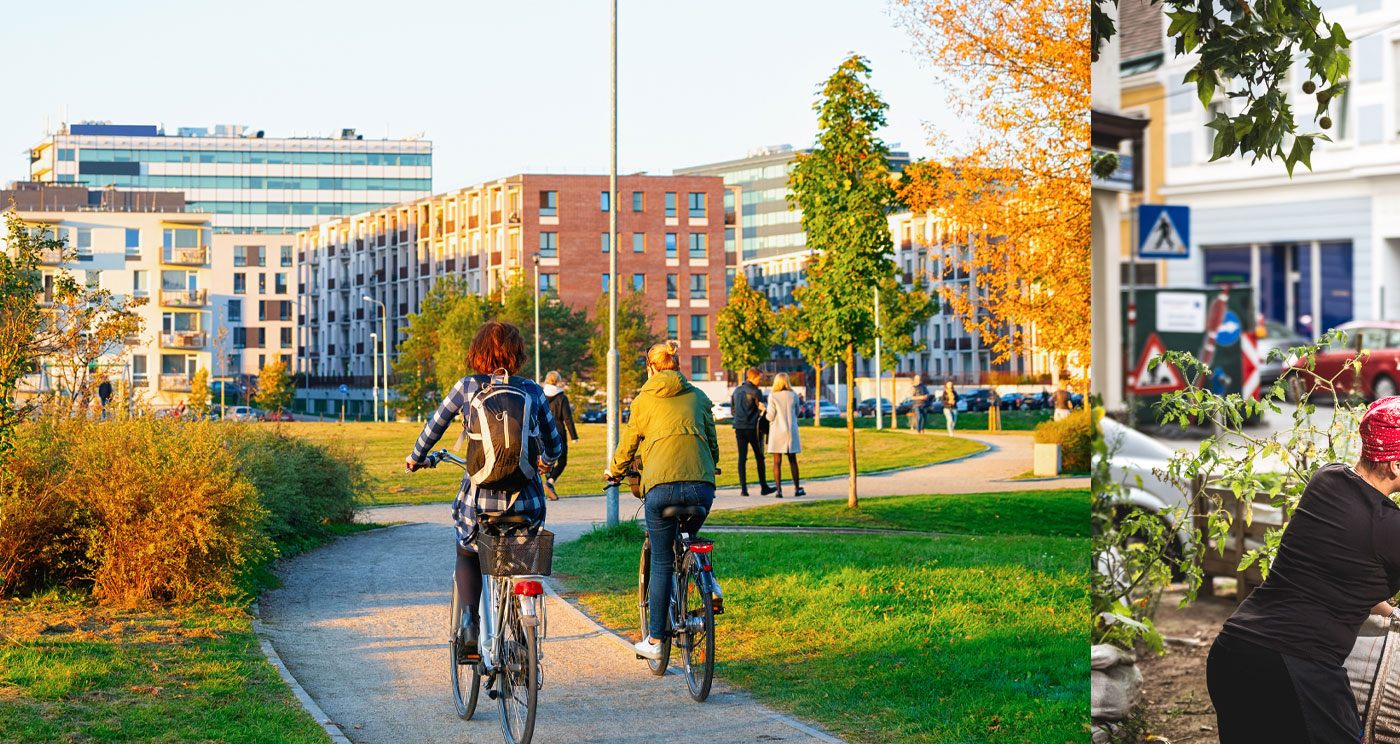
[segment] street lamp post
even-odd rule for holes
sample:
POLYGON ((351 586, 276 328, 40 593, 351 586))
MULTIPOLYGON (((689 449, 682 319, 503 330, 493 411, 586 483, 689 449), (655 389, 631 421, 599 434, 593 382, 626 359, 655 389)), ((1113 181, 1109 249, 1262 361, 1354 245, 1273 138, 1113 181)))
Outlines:
POLYGON ((533 257, 535 294, 534 301, 534 346, 535 378, 537 382, 542 380, 540 357, 540 343, 539 310, 541 290, 539 278, 539 256, 537 252, 533 257))
POLYGON ((379 358, 377 354, 378 344, 378 334, 370 332, 371 344, 371 354, 373 362, 372 371, 372 394, 373 404, 372 408, 374 421, 380 421, 379 411, 378 372, 379 358))
MULTIPOLYGON (((620 409, 619 398, 617 331, 618 296, 617 277, 617 154, 617 0, 611 0, 611 67, 610 86, 611 100, 609 200, 609 347, 607 358, 607 440, 605 456, 610 461, 618 441, 620 409)), ((618 525, 618 487, 614 485, 606 488, 606 522, 609 527, 618 525)))
MULTIPOLYGON (((378 305, 381 311, 381 330, 380 339, 383 355, 382 364, 383 386, 384 420, 388 422, 388 375, 389 363, 387 349, 387 306, 382 302, 378 301, 367 295, 362 295, 363 300, 378 305)), ((376 390, 376 402, 378 393, 376 390)))
POLYGON ((876 333, 875 344, 875 414, 877 430, 883 429, 883 413, 880 398, 880 384, 882 377, 881 357, 880 316, 880 298, 878 286, 874 290, 874 316, 876 333))

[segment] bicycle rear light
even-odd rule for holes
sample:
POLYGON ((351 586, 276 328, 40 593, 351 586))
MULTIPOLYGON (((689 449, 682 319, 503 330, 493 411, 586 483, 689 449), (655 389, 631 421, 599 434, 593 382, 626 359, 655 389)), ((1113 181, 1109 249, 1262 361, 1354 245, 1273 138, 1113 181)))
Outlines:
POLYGON ((711 553, 713 548, 713 543, 698 543, 689 545, 689 551, 696 553, 711 553))
POLYGON ((723 614, 724 611, 723 606, 723 598, 715 595, 712 599, 712 610, 713 614, 718 615, 723 614))
POLYGON ((517 582, 513 590, 515 594, 530 597, 537 596, 544 593, 541 582, 533 580, 526 580, 517 582))

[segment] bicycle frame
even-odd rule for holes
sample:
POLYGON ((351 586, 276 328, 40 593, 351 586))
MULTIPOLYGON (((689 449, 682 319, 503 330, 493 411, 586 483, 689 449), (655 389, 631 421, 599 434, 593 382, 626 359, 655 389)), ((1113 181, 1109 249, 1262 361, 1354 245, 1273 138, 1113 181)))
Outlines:
POLYGON ((547 613, 544 593, 528 596, 516 593, 516 585, 522 581, 542 582, 543 577, 536 575, 521 575, 504 577, 487 576, 479 604, 479 616, 482 621, 479 628, 479 644, 486 673, 493 677, 499 670, 496 660, 502 657, 503 636, 499 631, 506 621, 509 602, 515 602, 523 624, 529 627, 536 627, 539 640, 543 641, 547 635, 547 613))

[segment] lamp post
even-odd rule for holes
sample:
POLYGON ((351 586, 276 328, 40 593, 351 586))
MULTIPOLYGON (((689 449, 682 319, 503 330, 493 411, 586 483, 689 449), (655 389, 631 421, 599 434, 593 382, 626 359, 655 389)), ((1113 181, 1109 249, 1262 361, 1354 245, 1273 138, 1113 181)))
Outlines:
POLYGON ((382 302, 375 300, 367 295, 363 295, 362 300, 378 305, 381 311, 381 328, 380 341, 383 345, 382 349, 383 357, 382 363, 384 406, 384 421, 388 421, 388 372, 389 364, 387 350, 387 306, 382 302))
POLYGON ((533 257, 535 293, 534 302, 534 346, 535 378, 537 382, 542 381, 542 376, 540 358, 540 342, 539 311, 541 290, 539 276, 539 256, 536 252, 533 257))
POLYGON ((874 316, 876 333, 875 344, 875 399, 874 397, 876 425, 877 430, 883 429, 883 413, 880 398, 880 384, 882 377, 881 357, 880 316, 880 298, 878 285, 874 290, 874 316))
POLYGON ((376 352, 378 348, 378 334, 370 332, 371 344, 371 354, 373 362, 372 371, 372 394, 373 404, 372 408, 374 421, 379 422, 379 407, 378 374, 379 358, 376 352))
MULTIPOLYGON (((609 268, 609 349, 607 357, 607 436, 605 457, 610 461, 619 437, 619 419, 620 413, 619 398, 617 331, 618 291, 617 280, 617 165, 617 0, 611 0, 611 73, 610 82, 611 102, 609 200, 609 268)), ((618 486, 609 486, 606 490, 606 522, 609 527, 618 525, 618 486)))

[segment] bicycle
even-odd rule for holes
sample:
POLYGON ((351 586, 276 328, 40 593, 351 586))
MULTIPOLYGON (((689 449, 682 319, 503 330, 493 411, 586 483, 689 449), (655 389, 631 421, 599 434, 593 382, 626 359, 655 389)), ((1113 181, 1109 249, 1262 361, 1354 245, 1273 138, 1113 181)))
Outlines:
MULTIPOLYGON (((677 536, 671 548, 675 553, 669 609, 670 640, 661 643, 661 658, 646 660, 653 675, 662 676, 668 670, 672 645, 681 651, 681 667, 691 696, 697 703, 707 700, 713 680, 715 649, 715 616, 724 613, 722 589, 713 573, 710 557, 713 550, 713 540, 691 536, 691 526, 709 513, 703 506, 672 505, 663 508, 660 515, 678 519, 677 536)), ((640 626, 644 637, 649 634, 649 591, 651 546, 647 535, 643 541, 639 567, 638 600, 640 626)), ((636 473, 628 473, 628 479, 636 496, 640 497, 636 473)), ((610 486, 621 482, 608 480, 610 486)))
MULTIPOLYGON (((479 612, 478 656, 468 656, 463 645, 469 617, 457 603, 456 581, 454 572, 450 616, 449 665, 454 702, 460 719, 469 720, 474 714, 482 687, 498 705, 504 737, 509 744, 529 744, 533 736, 539 691, 543 684, 541 669, 543 656, 539 644, 548 633, 542 578, 551 572, 553 534, 542 529, 538 535, 492 533, 527 524, 527 519, 513 515, 479 516, 482 529, 476 541, 485 579, 479 612)), ((423 466, 433 468, 444 460, 465 469, 466 462, 444 449, 428 454, 423 466)))

